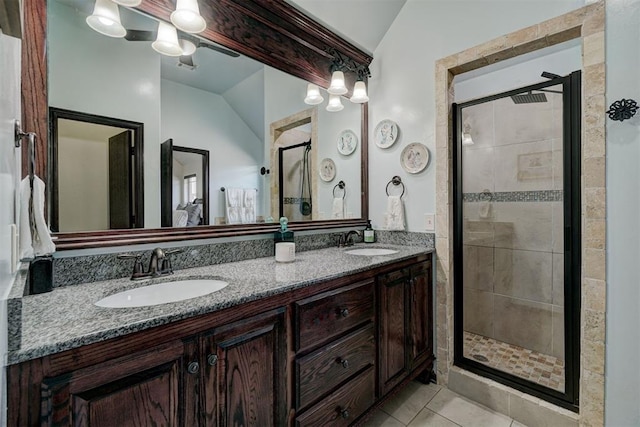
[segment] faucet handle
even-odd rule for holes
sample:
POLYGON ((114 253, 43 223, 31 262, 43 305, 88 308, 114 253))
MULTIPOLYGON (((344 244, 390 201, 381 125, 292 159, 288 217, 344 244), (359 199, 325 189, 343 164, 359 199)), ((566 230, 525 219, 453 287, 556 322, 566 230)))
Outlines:
POLYGON ((164 252, 165 255, 169 255, 177 253, 181 253, 184 252, 184 249, 171 249, 173 250, 168 250, 164 252))
POLYGON ((168 250, 164 252, 165 257, 162 262, 162 270, 166 272, 173 273, 172 267, 171 260, 168 255, 184 252, 184 249, 171 249, 173 250, 168 250))
POLYGON ((142 257, 142 253, 138 254, 126 253, 122 253, 117 255, 117 258, 122 259, 139 259, 142 257))
POLYGON ((120 259, 135 259, 133 271, 131 279, 142 277, 144 274, 142 263, 141 259, 143 255, 142 253, 136 254, 127 253, 123 253, 116 256, 120 259))

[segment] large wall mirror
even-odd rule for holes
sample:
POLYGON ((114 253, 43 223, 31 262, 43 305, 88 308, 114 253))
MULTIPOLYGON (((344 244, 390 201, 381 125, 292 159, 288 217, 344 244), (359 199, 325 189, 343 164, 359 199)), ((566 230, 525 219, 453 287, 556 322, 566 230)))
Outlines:
MULTIPOLYGON (((311 106, 304 103, 308 81, 326 86, 330 74, 331 48, 313 52, 308 41, 291 56, 314 62, 309 52, 322 58, 316 68, 297 69, 284 61, 264 60, 256 46, 244 49, 241 40, 234 41, 208 29, 202 37, 179 33, 197 46, 191 56, 170 57, 159 54, 151 46, 156 37, 160 18, 174 7, 159 0, 144 0, 140 11, 119 6, 120 19, 128 34, 123 38, 108 37, 91 29, 85 21, 95 8, 92 0, 46 0, 27 0, 26 10, 46 11, 46 67, 48 124, 49 214, 62 248, 71 248, 165 240, 266 232, 274 228, 281 211, 289 213, 293 226, 307 229, 359 224, 366 219, 366 105, 351 103, 345 95, 342 111, 328 112, 325 105, 311 106), (336 186, 340 183, 341 210, 336 212, 336 186), (130 153, 110 148, 115 146, 130 147, 130 153), (265 62, 249 58, 247 52, 265 62)), ((207 4, 200 6, 210 28, 219 28, 220 22, 207 17, 219 13, 222 6, 207 4)), ((299 13, 289 6, 273 1, 281 13, 299 13)), ((259 22, 240 19, 258 32, 264 30, 259 22)), ((293 25, 265 13, 265 17, 283 26, 293 25)), ((239 2, 239 8, 256 9, 254 2, 239 2)), ((244 43, 256 43, 251 34, 243 33, 244 43)), ((41 111, 31 110, 26 113, 26 122, 41 111)), ((37 42, 33 33, 26 44, 37 42)), ((278 46, 287 50, 284 38, 278 46)))

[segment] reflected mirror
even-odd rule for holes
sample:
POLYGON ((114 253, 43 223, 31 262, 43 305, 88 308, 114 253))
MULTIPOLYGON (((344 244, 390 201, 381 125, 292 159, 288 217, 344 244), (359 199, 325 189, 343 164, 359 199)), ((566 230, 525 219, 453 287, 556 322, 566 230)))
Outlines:
MULTIPOLYGON (((198 205, 201 211, 188 222, 188 226, 238 224, 268 222, 280 215, 280 204, 286 205, 292 221, 309 221, 361 217, 361 106, 342 98, 344 109, 338 112, 326 112, 325 105, 310 106, 303 103, 307 82, 194 36, 178 33, 197 47, 191 56, 169 57, 161 55, 151 48, 159 22, 138 12, 119 6, 122 24, 128 31, 126 38, 107 37, 91 29, 84 20, 92 13, 94 3, 83 0, 52 0, 47 2, 48 101, 50 108, 140 124, 140 131, 115 127, 106 140, 118 135, 141 139, 139 147, 129 142, 138 157, 122 154, 117 163, 123 167, 110 173, 108 155, 100 161, 102 173, 98 177, 88 161, 80 165, 73 158, 90 158, 91 147, 97 145, 86 135, 74 134, 75 143, 52 154, 53 186, 57 188, 59 197, 51 197, 51 217, 56 219, 57 231, 92 231, 127 228, 183 227, 184 212, 198 205), (92 205, 101 215, 85 212, 81 222, 68 199, 69 193, 84 198, 73 186, 83 182, 85 192, 100 198, 102 205, 92 205), (300 143, 299 137, 311 143, 308 150, 291 150, 279 165, 279 149, 300 143), (187 172, 186 149, 199 159, 192 163, 203 165, 200 174, 187 172), (172 161, 162 158, 162 142, 172 140, 172 161), (344 148, 345 132, 352 138, 353 150, 344 148), (122 195, 129 203, 115 203, 114 192, 122 195), (334 214, 338 197, 342 202, 342 215, 334 214), (333 191, 340 180, 345 183, 344 192, 333 191), (244 213, 239 221, 234 217, 235 207, 244 213), (327 164, 333 164, 333 173, 325 174, 327 164), (122 187, 113 187, 117 178, 122 187)), ((51 114, 52 142, 63 137, 58 117, 51 114)), ((109 143, 102 142, 101 153, 109 143)))

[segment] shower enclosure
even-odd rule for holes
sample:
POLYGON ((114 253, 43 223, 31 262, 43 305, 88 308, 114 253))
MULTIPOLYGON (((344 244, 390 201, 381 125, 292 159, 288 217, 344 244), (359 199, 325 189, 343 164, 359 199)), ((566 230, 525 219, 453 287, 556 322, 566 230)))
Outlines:
POLYGON ((576 411, 578 402, 580 267, 580 71, 570 75, 500 94, 454 105, 454 118, 457 130, 454 152, 454 239, 455 363, 467 369, 576 411))
POLYGON ((311 176, 310 152, 312 148, 311 140, 308 141, 284 147, 278 148, 279 176, 280 197, 279 206, 280 217, 285 216, 292 221, 310 220, 312 215, 312 189, 311 176))

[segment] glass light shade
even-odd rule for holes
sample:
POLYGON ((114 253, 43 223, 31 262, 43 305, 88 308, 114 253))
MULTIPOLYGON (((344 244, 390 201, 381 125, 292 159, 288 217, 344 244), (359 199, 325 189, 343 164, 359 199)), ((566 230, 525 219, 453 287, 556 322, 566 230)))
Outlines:
POLYGON ((196 45, 192 42, 188 40, 180 39, 179 42, 180 46, 182 50, 182 55, 185 56, 189 56, 196 52, 196 45))
POLYGON ((178 41, 176 28, 171 25, 164 22, 160 22, 158 28, 157 38, 152 44, 152 48, 161 54, 168 56, 182 56, 183 51, 178 41))
POLYGON ((354 89, 352 97, 350 99, 351 102, 356 103, 365 103, 369 101, 369 97, 367 95, 367 90, 366 85, 364 81, 357 81, 354 86, 354 89))
POLYGON ((329 101, 326 110, 330 112, 336 112, 340 111, 344 109, 344 107, 341 102, 340 96, 338 95, 330 95, 329 101))
POLYGON ((102 34, 110 37, 121 38, 126 35, 126 30, 121 24, 118 6, 110 0, 96 0, 94 8, 93 14, 87 17, 86 20, 87 24, 94 30, 102 34))
POLYGON ((333 95, 343 95, 347 93, 348 89, 346 88, 344 74, 342 71, 334 71, 332 75, 330 86, 328 89, 328 92, 333 95))
POLYGON ((141 4, 142 0, 112 0, 113 2, 126 7, 135 7, 141 4))
POLYGON ((200 15, 197 0, 177 0, 176 9, 170 16, 171 22, 179 29, 188 33, 198 33, 203 31, 206 27, 206 23, 203 17, 200 15))
POLYGON ((309 83, 307 87, 307 93, 304 102, 309 105, 316 105, 322 103, 324 100, 317 85, 309 83))
POLYGON ((474 143, 474 141, 472 139, 471 134, 467 132, 463 132, 462 135, 461 142, 463 146, 467 146, 475 144, 474 143))

